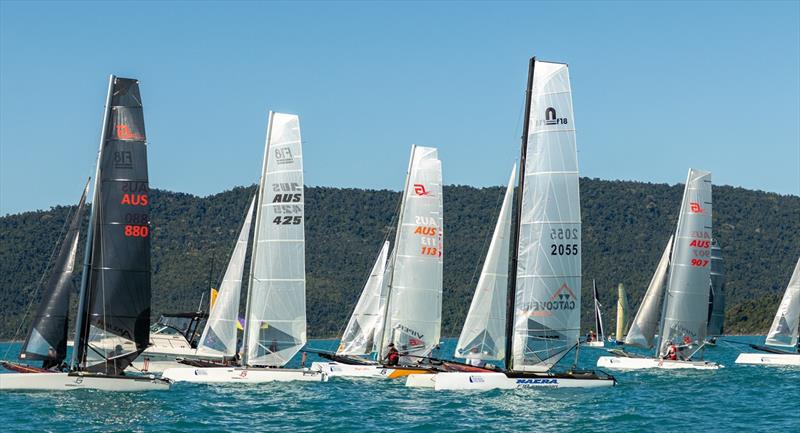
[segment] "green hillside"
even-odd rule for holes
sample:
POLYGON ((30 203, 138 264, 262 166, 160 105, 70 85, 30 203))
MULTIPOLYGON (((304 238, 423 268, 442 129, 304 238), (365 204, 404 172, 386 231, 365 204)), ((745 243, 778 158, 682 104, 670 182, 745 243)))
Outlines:
MULTIPOLYGON (((636 309, 666 242, 675 227, 683 185, 650 184, 582 178, 581 183, 583 222, 583 309, 585 326, 591 326, 591 279, 597 279, 608 327, 613 326, 617 282, 625 282, 632 306, 636 309)), ((733 333, 765 333, 800 252, 800 198, 724 186, 714 188, 714 234, 723 249, 728 280, 726 330, 733 333)), ((383 239, 393 231, 392 222, 399 198, 398 191, 309 187, 306 192, 307 230, 308 317, 310 337, 333 337, 342 331, 383 239)), ((157 190, 152 191, 152 198, 154 315, 162 312, 195 309, 207 289, 213 261, 213 280, 220 280, 254 187, 239 188, 207 197, 157 190)), ((458 335, 468 307, 502 194, 501 187, 481 188, 454 185, 445 187, 444 268, 444 335, 458 335)), ((0 339, 22 338, 26 324, 22 321, 71 207, 55 208, 0 217, 0 313, 4 319, 0 325, 0 339)))

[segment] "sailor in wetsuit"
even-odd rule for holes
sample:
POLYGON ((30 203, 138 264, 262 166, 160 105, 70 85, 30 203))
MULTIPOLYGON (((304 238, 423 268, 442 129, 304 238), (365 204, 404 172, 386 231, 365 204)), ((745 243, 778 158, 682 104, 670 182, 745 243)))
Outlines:
POLYGON ((390 366, 397 366, 399 363, 399 351, 395 347, 393 343, 388 344, 388 352, 384 359, 385 365, 390 366))

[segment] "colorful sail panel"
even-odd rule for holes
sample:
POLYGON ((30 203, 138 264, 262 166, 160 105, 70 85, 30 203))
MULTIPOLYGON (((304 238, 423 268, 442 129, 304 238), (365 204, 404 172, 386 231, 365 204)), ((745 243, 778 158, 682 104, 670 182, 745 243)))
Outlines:
POLYGON ((657 331, 659 323, 659 319, 662 309, 662 298, 666 287, 666 283, 669 267, 669 261, 672 248, 673 237, 671 235, 658 263, 656 270, 651 280, 627 335, 625 337, 625 344, 649 349, 653 348, 655 335, 657 331))
POLYGON ((569 72, 566 64, 535 61, 534 66, 526 160, 519 226, 520 233, 517 259, 515 304, 512 341, 511 369, 527 371, 547 371, 577 343, 580 329, 581 275, 581 223, 577 155, 569 72))
POLYGON ((798 328, 800 324, 800 258, 795 267, 792 275, 776 314, 766 340, 766 344, 777 346, 795 347, 798 343, 798 328))
POLYGON ((243 272, 249 239, 252 217, 256 196, 251 201, 220 287, 216 293, 208 319, 200 339, 198 350, 201 354, 211 355, 234 356, 237 350, 237 328, 243 272))
POLYGON ((712 188, 710 172, 690 169, 683 196, 670 264, 663 318, 660 334, 661 338, 658 352, 659 356, 664 356, 671 344, 678 345, 687 357, 698 349, 706 337, 707 323, 707 309, 710 286, 712 224, 712 188))
POLYGON ((499 360, 505 357, 506 298, 507 294, 513 194, 515 185, 516 165, 512 169, 511 174, 489 247, 470 307, 455 350, 455 357, 488 360, 499 360))
POLYGON ((710 286, 709 308, 707 334, 709 336, 721 336, 724 330, 725 308, 725 274, 724 261, 721 249, 715 239, 712 239, 711 253, 710 286))
POLYGON ((63 239, 46 283, 43 287, 42 299, 33 318, 28 334, 20 352, 20 359, 44 361, 45 368, 59 364, 65 360, 66 356, 70 294, 73 289, 72 278, 77 250, 80 228, 84 215, 85 203, 89 187, 88 180, 77 207, 71 216, 63 239))
POLYGON ((386 268, 386 263, 389 252, 390 243, 385 241, 374 264, 341 340, 337 353, 341 355, 365 355, 371 353, 375 344, 375 339, 379 337, 380 328, 377 327, 383 322, 379 319, 383 313, 381 299, 383 290, 385 286, 383 282, 386 268))
POLYGON ((149 345, 151 288, 150 269, 150 204, 145 126, 138 80, 112 76, 112 84, 99 158, 93 205, 94 218, 88 286, 86 291, 88 319, 81 341, 87 341, 89 348, 85 351, 87 370, 109 374, 118 374, 149 345))
POLYGON ((247 307, 245 340, 247 365, 272 366, 284 366, 306 343, 305 265, 303 161, 299 120, 297 115, 270 112, 262 177, 259 186, 259 192, 247 307))
POLYGON ((382 352, 386 350, 388 342, 393 342, 401 353, 417 356, 427 356, 439 343, 441 333, 443 262, 443 220, 442 171, 436 148, 413 146, 407 182, 404 192, 401 214, 399 218, 389 292, 387 311, 382 352))

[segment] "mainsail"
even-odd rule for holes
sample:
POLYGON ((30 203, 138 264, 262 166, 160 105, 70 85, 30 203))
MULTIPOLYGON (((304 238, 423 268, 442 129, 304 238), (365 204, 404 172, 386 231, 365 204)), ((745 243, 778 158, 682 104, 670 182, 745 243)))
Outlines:
POLYGON ((386 316, 381 347, 381 356, 385 353, 388 343, 393 342, 401 353, 417 356, 427 356, 439 343, 441 332, 443 264, 442 171, 436 148, 413 146, 398 224, 389 284, 386 316))
POLYGON ((716 240, 712 239, 711 252, 710 285, 709 310, 708 319, 707 335, 712 336, 717 336, 722 335, 724 329, 725 307, 725 273, 723 257, 721 248, 717 244, 716 240))
POLYGON ((618 341, 622 341, 626 330, 628 319, 629 305, 626 291, 624 286, 621 282, 618 286, 618 300, 617 305, 616 328, 616 332, 615 337, 618 341))
POLYGON ((48 279, 43 289, 41 301, 34 316, 26 339, 22 346, 19 357, 23 359, 45 361, 45 365, 56 365, 61 363, 66 357, 68 326, 69 301, 72 288, 72 277, 75 261, 81 224, 83 220, 85 203, 89 187, 88 180, 77 207, 72 215, 48 279))
POLYGON ((360 296, 343 336, 336 354, 345 355, 365 355, 371 353, 375 344, 374 340, 378 337, 379 327, 382 323, 381 318, 383 312, 381 299, 383 294, 386 263, 389 252, 389 242, 385 241, 360 296))
POLYGON ((593 287, 593 295, 595 318, 595 327, 597 334, 597 341, 604 341, 605 337, 601 308, 602 306, 599 301, 596 284, 594 279, 592 283, 593 287))
POLYGON ((565 64, 537 61, 533 59, 531 65, 530 90, 527 113, 520 181, 521 207, 518 211, 518 226, 513 309, 512 348, 509 369, 528 371, 547 371, 577 343, 580 330, 581 259, 581 222, 578 171, 573 109, 568 68, 565 64))
POLYGON ((658 327, 661 310, 663 293, 666 287, 666 283, 669 267, 669 260, 671 252, 673 240, 671 235, 658 263, 657 267, 639 307, 638 311, 625 338, 625 344, 645 348, 652 348, 654 344, 654 338, 658 327))
POLYGON ((800 258, 795 267, 792 275, 774 319, 773 323, 767 336, 766 344, 777 346, 795 347, 798 342, 798 327, 800 323, 800 258))
POLYGON ((94 196, 87 245, 87 259, 84 268, 78 317, 78 332, 76 336, 76 353, 79 367, 107 374, 118 374, 149 345, 151 286, 150 263, 150 206, 145 127, 138 80, 111 76, 94 190, 94 196))
POLYGON ((304 200, 303 169, 299 117, 295 115, 270 112, 263 168, 260 183, 254 235, 254 245, 251 261, 245 331, 245 365, 284 366, 306 343, 304 200))
POLYGON ((671 259, 665 303, 660 334, 659 356, 665 356, 671 343, 684 346, 684 352, 688 354, 705 340, 707 325, 707 304, 709 296, 711 257, 712 221, 712 189, 710 172, 690 169, 685 187, 671 259))
POLYGON ((221 284, 220 289, 216 292, 207 322, 201 336, 198 351, 205 354, 216 355, 235 356, 237 348, 237 328, 242 278, 249 239, 253 211, 256 198, 254 197, 251 202, 221 284))
POLYGON ((509 253, 511 230, 512 207, 516 170, 516 164, 512 170, 493 235, 467 316, 455 350, 455 357, 489 360, 499 360, 505 357, 505 340, 506 300, 508 281, 509 253))

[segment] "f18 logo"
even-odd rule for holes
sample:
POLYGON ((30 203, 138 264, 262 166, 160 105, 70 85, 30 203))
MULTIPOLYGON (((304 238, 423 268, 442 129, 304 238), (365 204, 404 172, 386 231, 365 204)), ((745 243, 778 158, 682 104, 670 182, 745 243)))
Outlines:
POLYGON ((551 107, 547 107, 545 111, 545 116, 544 125, 557 125, 562 124, 566 125, 568 123, 568 119, 566 117, 558 118, 555 108, 551 107))
POLYGON ((703 213, 703 209, 702 208, 698 202, 691 202, 690 205, 690 212, 695 213, 703 213))
POLYGON ((414 190, 415 194, 421 196, 425 196, 430 195, 430 192, 426 190, 425 186, 422 184, 414 184, 414 190))

